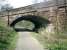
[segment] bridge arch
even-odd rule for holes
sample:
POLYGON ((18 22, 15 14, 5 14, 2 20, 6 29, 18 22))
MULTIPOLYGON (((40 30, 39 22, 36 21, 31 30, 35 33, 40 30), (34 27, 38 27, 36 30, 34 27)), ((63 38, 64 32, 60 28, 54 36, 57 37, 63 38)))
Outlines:
POLYGON ((16 24, 17 23, 23 20, 24 20, 32 22, 35 26, 36 27, 32 29, 34 30, 23 29, 23 31, 31 31, 38 32, 38 29, 42 27, 46 27, 48 23, 49 25, 50 21, 46 19, 39 16, 31 15, 24 15, 26 16, 22 16, 14 20, 10 25, 10 26, 14 28, 14 27, 16 24))

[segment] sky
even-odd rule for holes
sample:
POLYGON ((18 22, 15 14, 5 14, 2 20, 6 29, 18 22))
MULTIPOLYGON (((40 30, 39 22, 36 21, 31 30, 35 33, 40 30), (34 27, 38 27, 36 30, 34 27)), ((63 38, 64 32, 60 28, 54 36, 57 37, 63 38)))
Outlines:
MULTIPOLYGON (((33 4, 34 0, 8 0, 8 3, 15 8, 22 7, 33 4)), ((38 2, 43 2, 45 0, 38 0, 38 2)), ((35 1, 36 1, 37 0, 35 0, 35 1)))

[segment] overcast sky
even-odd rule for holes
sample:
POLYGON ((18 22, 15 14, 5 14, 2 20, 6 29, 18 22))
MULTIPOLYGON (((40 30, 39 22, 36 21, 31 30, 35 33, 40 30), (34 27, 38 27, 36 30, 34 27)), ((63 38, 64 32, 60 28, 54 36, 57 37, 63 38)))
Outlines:
MULTIPOLYGON (((8 0, 8 3, 10 3, 12 7, 13 6, 15 8, 26 6, 32 4, 33 4, 34 0, 8 0)), ((43 0, 38 0, 38 2, 43 2, 43 0)), ((36 1, 37 0, 35 0, 35 1, 36 1)))

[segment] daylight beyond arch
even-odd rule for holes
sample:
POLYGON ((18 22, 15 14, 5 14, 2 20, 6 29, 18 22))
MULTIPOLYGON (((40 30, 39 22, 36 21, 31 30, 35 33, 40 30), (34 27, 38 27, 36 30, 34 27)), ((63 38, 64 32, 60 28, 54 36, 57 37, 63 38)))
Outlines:
MULTIPOLYGON (((38 29, 42 27, 46 27, 48 23, 49 24, 50 23, 49 20, 43 18, 39 16, 29 15, 25 15, 27 16, 22 16, 14 20, 10 25, 12 27, 14 27, 16 23, 20 22, 20 21, 24 20, 32 22, 35 26, 36 27, 32 30, 31 31, 39 32, 38 31, 38 29)), ((26 30, 27 30, 27 29, 26 28, 26 30)))

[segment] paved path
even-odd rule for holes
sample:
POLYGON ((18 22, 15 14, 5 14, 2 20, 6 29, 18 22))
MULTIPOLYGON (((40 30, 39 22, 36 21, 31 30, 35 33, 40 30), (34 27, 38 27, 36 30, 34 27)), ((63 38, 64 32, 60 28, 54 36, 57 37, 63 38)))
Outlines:
POLYGON ((43 50, 43 49, 39 42, 31 36, 29 32, 22 32, 24 33, 20 32, 19 31, 19 35, 18 33, 19 37, 17 43, 17 45, 15 50, 43 50))

